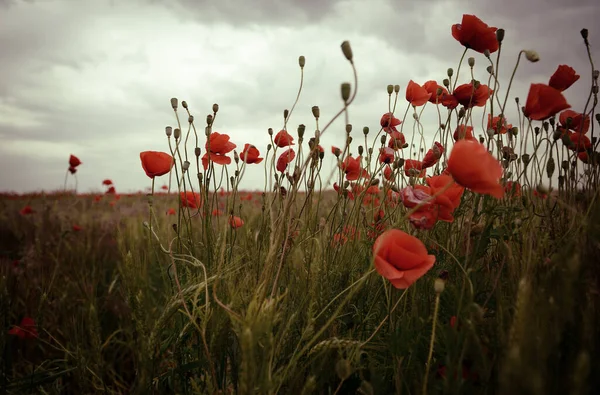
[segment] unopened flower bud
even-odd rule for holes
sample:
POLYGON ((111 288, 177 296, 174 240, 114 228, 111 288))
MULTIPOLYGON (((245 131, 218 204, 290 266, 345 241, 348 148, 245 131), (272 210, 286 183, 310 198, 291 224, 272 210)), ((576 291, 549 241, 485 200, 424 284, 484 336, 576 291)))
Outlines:
POLYGON ((390 96, 393 93, 394 89, 393 85, 389 84, 388 86, 387 84, 387 92, 390 96))
POLYGON ((533 63, 538 62, 540 59, 539 55, 536 51, 532 50, 525 50, 524 52, 527 60, 533 63))
POLYGON ((289 110, 288 109, 284 109, 283 114, 284 121, 287 120, 289 114, 289 110))
POLYGON ((186 160, 186 162, 185 160, 182 167, 183 169, 183 171, 187 171, 189 169, 190 163, 190 162, 186 160))
POLYGON ((213 118, 214 119, 212 114, 208 114, 210 115, 207 115, 206 120, 207 125, 211 126, 213 122, 213 118))
POLYGON ((450 79, 444 79, 443 82, 444 87, 449 88, 450 83, 449 80, 450 79))
POLYGON ((486 134, 487 134, 489 138, 493 138, 493 137, 495 134, 495 130, 493 129, 487 129, 486 134))
POLYGON ((419 117, 417 113, 415 111, 413 114, 413 119, 418 121, 419 119, 419 117))
POLYGON ((345 129, 346 133, 349 134, 351 133, 352 129, 352 124, 346 124, 345 129))
POLYGON ((299 56, 299 66, 302 68, 304 68, 305 64, 305 57, 303 56, 299 56))
POLYGON ((353 59, 353 55, 351 47, 349 41, 345 41, 341 44, 341 48, 343 53, 347 60, 349 60, 351 63, 353 59))
POLYGON ((234 150, 234 160, 237 165, 239 162, 239 156, 236 150, 234 150))
POLYGON ((194 152, 196 157, 199 157, 201 154, 201 148, 199 147, 195 147, 194 152))
POLYGON ((491 56, 489 49, 485 49, 483 54, 485 54, 483 55, 487 58, 490 58, 490 54, 491 56))
POLYGON ((364 128, 363 126, 363 133, 365 136, 368 135, 369 131, 369 127, 365 126, 364 128))
POLYGON ((380 140, 382 145, 385 145, 386 141, 387 134, 386 136, 386 134, 382 134, 380 140))
POLYGON ((219 110, 219 105, 215 103, 214 105, 213 103, 212 109, 213 113, 217 113, 219 110))
POLYGON ((447 71, 447 75, 450 79, 453 75, 453 70, 452 68, 448 68, 447 71))
POLYGON ((350 98, 351 88, 351 84, 349 83, 342 83, 341 86, 341 96, 344 102, 348 102, 349 98, 350 98))
POLYGON ((193 115, 189 115, 188 117, 188 121, 190 124, 194 122, 194 117, 193 115))
POLYGON ((177 109, 178 105, 178 99, 176 98, 171 98, 170 100, 172 108, 175 110, 177 109))
POLYGON ((167 137, 171 137, 172 133, 173 133, 173 131, 171 126, 167 126, 165 129, 165 134, 166 132, 167 137))
POLYGON ((469 57, 468 60, 468 64, 471 68, 474 67, 475 62, 475 58, 473 57, 469 57))
POLYGON ((588 29, 584 28, 580 31, 580 32, 583 39, 586 40, 588 39, 588 29))
POLYGON ((596 69, 597 70, 594 70, 592 75, 593 77, 593 79, 597 80, 600 76, 600 70, 596 69))
POLYGON ((268 144, 267 147, 267 151, 270 151, 272 148, 272 144, 268 144))
POLYGON ((273 130, 272 128, 268 128, 268 132, 269 136, 272 136, 273 134, 273 130))
POLYGON ((313 115, 317 120, 320 116, 320 110, 318 106, 313 106, 311 110, 313 115))
POLYGON ((179 128, 175 128, 174 131, 174 137, 176 140, 180 138, 181 134, 181 132, 179 128))
POLYGON ((499 44, 501 44, 504 38, 505 34, 505 30, 501 28, 496 30, 496 37, 499 44))
POLYGON ((188 109, 188 105, 186 101, 182 101, 181 104, 184 109, 188 109))
POLYGON ((489 74, 493 75, 494 70, 492 65, 488 65, 486 69, 489 74))
POLYGON ((305 131, 305 126, 304 124, 300 124, 298 127, 297 132, 300 139, 302 139, 304 135, 305 131))
POLYGON ((358 148, 359 157, 360 156, 363 154, 364 150, 363 146, 361 144, 358 148))

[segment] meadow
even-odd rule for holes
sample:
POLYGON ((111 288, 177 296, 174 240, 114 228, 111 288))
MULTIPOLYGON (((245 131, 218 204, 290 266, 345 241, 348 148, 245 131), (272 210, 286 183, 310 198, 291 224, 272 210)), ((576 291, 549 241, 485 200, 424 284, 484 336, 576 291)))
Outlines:
MULTIPOLYGON (((106 179, 101 193, 83 194, 68 190, 0 195, 0 309, 2 313, 0 394, 600 394, 600 370, 594 360, 600 355, 600 205, 597 101, 599 73, 590 54, 590 70, 576 70, 561 64, 546 84, 532 83, 526 101, 510 97, 510 84, 500 87, 498 74, 505 32, 467 14, 451 31, 463 53, 456 70, 449 69, 445 80, 386 87, 390 107, 381 110, 379 131, 351 124, 351 111, 359 80, 350 43, 343 42, 340 49, 356 79, 340 86, 340 112, 323 120, 317 106, 310 115, 294 113, 295 103, 283 111, 282 126, 269 130, 270 146, 236 145, 219 126, 219 105, 215 104, 207 117, 195 117, 188 103, 171 98, 174 124, 165 128, 165 152, 133 152, 148 177, 149 193, 122 194, 106 179), (572 109, 568 103, 569 87, 580 78, 590 81, 586 108, 572 109), (264 166, 265 184, 256 192, 240 188, 247 166, 264 166), (346 140, 333 147, 321 147, 319 139, 340 118, 344 120, 346 140), (438 131, 423 131, 419 116, 424 106, 436 106, 440 121, 438 131), (473 80, 473 67, 487 68, 488 81, 473 80), (323 161, 334 156, 338 165, 332 174, 323 170, 323 161), (423 133, 434 134, 434 144, 426 145, 423 133), (508 123, 509 106, 519 113, 508 123)), ((64 184, 86 162, 71 154, 64 184)), ((536 52, 523 50, 518 62, 541 60, 536 52)), ((591 52, 586 30, 582 29, 582 51, 591 52)), ((305 59, 299 57, 301 97, 305 59)), ((519 64, 502 66, 510 76, 519 64)))

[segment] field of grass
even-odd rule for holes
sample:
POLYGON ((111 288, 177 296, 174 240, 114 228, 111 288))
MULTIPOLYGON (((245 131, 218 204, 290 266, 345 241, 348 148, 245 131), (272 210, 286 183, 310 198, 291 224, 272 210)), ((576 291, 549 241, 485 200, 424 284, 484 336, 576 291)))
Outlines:
MULTIPOLYGON (((218 120, 218 105, 206 121, 194 120, 185 104, 172 99, 177 125, 168 129, 168 162, 154 155, 141 159, 153 191, 149 193, 86 195, 64 192, 1 196, 0 203, 0 310, 2 314, 0 394, 600 394, 600 371, 595 360, 600 356, 600 174, 596 139, 598 76, 592 63, 588 106, 562 118, 559 97, 562 90, 548 87, 536 100, 533 85, 524 112, 513 124, 481 129, 474 109, 496 117, 504 112, 509 91, 495 88, 496 57, 488 57, 492 68, 487 86, 496 89, 477 104, 471 103, 483 82, 470 83, 467 104, 458 98, 458 84, 472 81, 465 71, 448 72, 449 83, 434 87, 425 100, 444 114, 434 140, 442 147, 421 145, 412 125, 405 128, 406 142, 415 141, 416 153, 412 160, 401 128, 410 120, 396 118, 397 87, 389 86, 390 108, 383 111, 380 131, 347 126, 347 139, 331 149, 319 147, 319 137, 329 126, 314 107, 317 135, 287 126, 294 109, 286 110, 284 128, 293 136, 294 146, 276 131, 261 163, 252 163, 249 147, 232 152, 228 139, 211 130, 218 120), (238 189, 246 166, 265 166, 264 191, 249 192, 238 189), (338 157, 334 191, 321 167, 325 155, 338 157), (171 176, 173 192, 156 187, 171 176)), ((357 83, 342 85, 342 116, 347 119, 357 83)), ((406 94, 418 131, 420 89, 406 94)), ((341 49, 353 68, 350 46, 344 42, 341 49)), ((520 54, 535 62, 534 53, 520 54)))

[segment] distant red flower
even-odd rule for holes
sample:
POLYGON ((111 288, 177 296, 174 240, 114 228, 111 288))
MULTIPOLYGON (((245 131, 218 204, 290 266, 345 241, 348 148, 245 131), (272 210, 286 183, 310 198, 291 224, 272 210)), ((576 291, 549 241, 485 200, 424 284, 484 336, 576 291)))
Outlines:
POLYGON ((201 207, 202 205, 201 197, 198 193, 190 191, 186 191, 188 192, 181 192, 180 195, 181 205, 184 207, 188 207, 193 209, 197 209, 201 207))
POLYGON ((548 84, 549 86, 554 88, 561 92, 567 89, 580 78, 580 77, 573 68, 567 65, 559 65, 557 69, 551 77, 548 84))
POLYGON ((435 80, 431 80, 424 83, 423 87, 427 92, 431 94, 429 101, 434 104, 438 104, 442 102, 442 98, 444 94, 448 94, 448 91, 443 87, 438 84, 435 80), (440 93, 438 96, 438 89, 442 91, 440 93))
POLYGON ((34 319, 30 317, 24 317, 19 325, 14 327, 8 331, 8 334, 16 336, 23 340, 28 339, 34 339, 38 337, 38 333, 36 327, 34 319))
POLYGON ((386 165, 383 172, 384 176, 386 180, 391 181, 393 180, 393 171, 389 165, 386 165))
POLYGON ((361 162, 361 155, 355 158, 348 155, 340 165, 341 170, 345 173, 347 180, 352 181, 358 180, 360 177, 364 177, 368 176, 366 170, 362 169, 361 162))
POLYGON ((544 120, 556 114, 561 111, 571 107, 567 102, 562 93, 558 90, 550 86, 543 84, 531 84, 524 110, 524 115, 533 120, 544 120))
POLYGON ((407 86, 406 91, 406 100, 411 103, 412 106, 416 107, 424 105, 430 99, 431 95, 426 89, 418 84, 411 80, 410 80, 407 86))
POLYGON ((503 172, 501 165, 486 149, 482 144, 472 140, 459 140, 454 146, 448 160, 448 169, 454 179, 457 183, 478 193, 484 194, 488 194, 497 198, 501 198, 504 194, 504 188, 499 182, 503 172))
POLYGON ((391 148, 396 151, 402 149, 406 143, 406 140, 404 134, 396 130, 392 130, 389 134, 390 139, 389 140, 388 147, 391 148))
POLYGON ((520 197, 521 195, 521 186, 518 182, 508 181, 507 181, 505 185, 505 192, 508 196, 513 197, 520 197))
POLYGON ((173 157, 165 152, 149 151, 145 151, 140 153, 140 157, 142 166, 148 177, 152 178, 163 175, 169 172, 174 163, 173 157))
POLYGON ((438 142, 434 142, 434 146, 430 149, 429 149, 424 158, 422 164, 422 168, 428 168, 434 166, 438 161, 444 152, 444 147, 438 142))
POLYGON ((174 208, 170 208, 166 211, 166 215, 174 215, 176 214, 176 210, 174 208))
POLYGON ((167 185, 163 185, 162 184, 161 189, 166 191, 167 189, 168 191, 168 186, 167 185))
POLYGON ((374 263, 376 269, 379 274, 390 281, 394 287, 401 289, 406 289, 431 269, 435 262, 435 256, 429 255, 426 248, 422 242, 417 238, 397 229, 391 229, 386 231, 377 238, 373 245, 374 263))
POLYGON ((493 91, 487 85, 479 84, 476 89, 473 82, 467 84, 463 84, 457 87, 452 94, 458 103, 468 108, 475 107, 483 107, 487 101, 493 93, 493 91))
POLYGON ((34 213, 34 211, 31 206, 27 205, 20 210, 20 214, 23 215, 28 215, 34 213))
POLYGON ((584 134, 588 132, 590 125, 590 119, 589 115, 584 114, 571 110, 565 110, 560 113, 559 118, 559 122, 563 128, 567 128, 576 132, 584 134))
POLYGON ((380 149, 379 162, 389 164, 393 162, 395 157, 395 152, 392 148, 386 147, 380 149))
POLYGON ((112 180, 108 179, 106 179, 102 181, 102 184, 107 186, 112 185, 113 185, 113 184, 112 180))
POLYGON ((276 168, 279 172, 284 172, 286 169, 289 163, 291 163, 295 157, 295 152, 294 150, 290 148, 283 152, 279 157, 277 161, 276 168))
POLYGON ((80 226, 76 224, 73 224, 72 226, 72 230, 75 232, 79 232, 83 230, 84 229, 80 226))
POLYGON ((404 162, 404 167, 405 175, 411 177, 409 176, 420 177, 425 177, 426 171, 427 170, 423 168, 423 163, 420 161, 412 159, 406 159, 404 162))
POLYGON ((70 167, 76 168, 77 167, 82 164, 82 163, 79 158, 71 154, 69 159, 69 163, 70 167))
POLYGON ((292 145, 294 145, 293 138, 286 130, 280 130, 276 135, 274 139, 274 144, 281 148, 286 147, 292 145))
POLYGON ((68 170, 71 174, 75 174, 77 171, 77 169, 75 167, 71 166, 69 166, 68 170))
POLYGON ((473 129, 473 127, 469 126, 465 126, 464 124, 460 124, 456 129, 453 135, 453 137, 455 141, 462 140, 476 140, 472 133, 473 129))
POLYGON ((394 117, 392 113, 384 113, 380 120, 380 124, 383 129, 385 132, 390 133, 393 131, 397 131, 395 126, 399 126, 402 122, 398 118, 394 117))
POLYGON ((465 14, 463 16, 461 24, 454 24, 452 27, 452 34, 454 38, 467 48, 473 49, 475 52, 484 53, 487 49, 491 54, 497 51, 500 46, 496 37, 496 27, 490 27, 475 16, 465 14))
POLYGON ((253 145, 246 143, 244 148, 242 152, 240 154, 240 159, 246 163, 249 164, 257 164, 262 162, 264 158, 260 158, 259 156, 260 154, 257 148, 253 145))
POLYGON ((108 194, 116 194, 116 190, 114 186, 110 186, 105 193, 108 194))
POLYGON ((487 128, 488 130, 493 129, 495 134, 506 134, 508 130, 512 128, 512 124, 507 124, 506 119, 502 116, 496 116, 492 118, 492 114, 488 114, 488 121, 487 128))
POLYGON ((230 226, 235 229, 242 227, 244 224, 244 222, 240 217, 236 216, 230 216, 228 221, 230 226))

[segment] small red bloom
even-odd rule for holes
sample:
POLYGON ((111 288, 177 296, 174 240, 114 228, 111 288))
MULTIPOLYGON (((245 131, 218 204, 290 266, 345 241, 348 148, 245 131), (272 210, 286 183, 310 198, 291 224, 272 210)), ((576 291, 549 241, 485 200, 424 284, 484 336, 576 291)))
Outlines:
POLYGON ((79 158, 71 154, 69 159, 69 163, 70 167, 76 168, 78 166, 82 164, 82 163, 79 158))
POLYGON ((142 166, 148 177, 152 178, 163 175, 169 172, 174 163, 173 157, 165 152, 149 151, 145 151, 140 153, 140 157, 142 166))
POLYGON ((113 184, 112 180, 108 179, 106 179, 102 181, 102 184, 107 186, 112 185, 113 185, 113 184))
POLYGON ((198 193, 190 191, 186 191, 188 192, 182 192, 180 193, 181 205, 184 207, 188 207, 193 209, 197 209, 201 207, 202 206, 202 202, 201 197, 198 193))
POLYGON ((388 133, 390 133, 393 131, 397 131, 395 126, 399 126, 402 122, 397 118, 393 116, 393 113, 384 113, 380 120, 380 124, 384 131, 388 133))
POLYGON ((284 172, 289 164, 290 163, 294 160, 295 156, 295 152, 294 150, 290 148, 283 152, 279 157, 277 161, 276 168, 279 172, 284 172))
POLYGON ((264 158, 260 158, 259 156, 260 154, 257 148, 253 145, 246 143, 244 149, 240 154, 240 159, 246 163, 249 164, 257 164, 262 162, 264 158))
POLYGON ((285 130, 281 130, 281 131, 277 133, 274 139, 274 143, 279 147, 281 148, 286 147, 292 145, 294 145, 294 141, 293 143, 294 138, 285 130))
POLYGON ((361 155, 356 158, 349 156, 340 164, 340 167, 344 172, 346 176, 346 179, 350 181, 354 181, 360 178, 360 177, 364 177, 368 176, 366 170, 362 169, 361 164, 361 155))
POLYGON ((426 89, 418 84, 411 80, 410 80, 407 86, 406 91, 406 100, 411 103, 412 106, 416 107, 424 105, 430 99, 431 95, 426 89))
POLYGON ((572 130, 575 132, 582 133, 584 134, 588 132, 590 125, 590 119, 589 115, 584 114, 571 110, 565 110, 560 113, 559 118, 559 122, 564 128, 572 130))
POLYGON ((497 116, 492 118, 491 114, 488 114, 488 121, 487 128, 488 130, 493 129, 495 134, 506 134, 508 130, 512 128, 512 124, 507 124, 506 119, 502 116, 497 116))
POLYGON ((72 230, 75 232, 79 232, 83 230, 84 229, 80 226, 76 224, 73 224, 72 226, 72 230))
POLYGON ((463 84, 459 86, 454 90, 453 95, 457 102, 467 108, 476 107, 483 107, 487 101, 494 92, 488 86, 480 83, 476 89, 473 82, 467 84, 463 84))
POLYGON ((239 217, 237 216, 230 216, 228 221, 230 226, 234 229, 236 229, 241 227, 244 225, 244 221, 239 217))
POLYGON ((561 92, 567 89, 580 78, 580 77, 573 68, 567 65, 559 65, 557 69, 550 79, 548 85, 556 89, 561 92))
POLYGON ((473 127, 469 126, 465 126, 464 124, 460 124, 456 129, 453 135, 453 137, 455 141, 462 140, 476 140, 472 133, 473 129, 473 127))
POLYGON ((27 205, 20 210, 20 214, 23 215, 28 215, 34 213, 34 211, 31 206, 27 205))
POLYGON ((174 215, 176 214, 176 210, 174 208, 170 208, 166 211, 166 215, 174 215))
POLYGON ((442 103, 442 98, 444 94, 448 94, 448 91, 443 87, 437 84, 437 82, 433 80, 429 80, 422 86, 427 92, 431 94, 430 99, 429 97, 429 102, 436 104, 442 103), (438 95, 438 91, 440 92, 438 95))
POLYGON ((479 53, 484 53, 486 49, 491 53, 497 52, 499 45, 496 36, 497 27, 490 27, 474 15, 467 15, 463 15, 462 24, 454 24, 452 27, 452 34, 454 38, 467 48, 470 48, 479 53))
POLYGON ((438 161, 441 156, 444 152, 444 147, 438 142, 434 142, 434 146, 430 149, 429 149, 424 158, 422 164, 422 168, 428 168, 434 166, 438 161))
POLYGON ((30 317, 24 317, 21 322, 19 326, 15 326, 7 332, 9 335, 15 335, 21 339, 25 340, 26 339, 33 339, 38 337, 38 333, 36 327, 34 319, 30 317))
POLYGON ((499 182, 503 172, 501 165, 486 149, 482 144, 472 140, 459 140, 454 146, 448 160, 448 169, 454 179, 457 183, 478 193, 491 195, 497 198, 501 198, 504 194, 504 188, 499 182))

